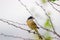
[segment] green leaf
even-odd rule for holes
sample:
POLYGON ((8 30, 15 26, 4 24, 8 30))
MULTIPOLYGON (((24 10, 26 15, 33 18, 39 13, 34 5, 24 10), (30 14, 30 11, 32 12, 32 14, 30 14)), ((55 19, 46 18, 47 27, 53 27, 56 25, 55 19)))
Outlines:
POLYGON ((43 2, 41 3, 46 3, 46 0, 40 0, 43 2))
POLYGON ((44 22, 44 27, 48 28, 52 28, 52 26, 50 20, 51 19, 47 19, 45 23, 44 22))
POLYGON ((51 37, 46 37, 45 40, 52 40, 51 37))
POLYGON ((55 2, 57 0, 50 0, 51 2, 55 2))

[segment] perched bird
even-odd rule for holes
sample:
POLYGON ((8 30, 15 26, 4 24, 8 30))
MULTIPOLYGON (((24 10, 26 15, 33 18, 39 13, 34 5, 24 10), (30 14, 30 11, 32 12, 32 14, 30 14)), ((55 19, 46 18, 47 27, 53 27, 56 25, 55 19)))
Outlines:
POLYGON ((28 26, 30 29, 35 31, 38 35, 40 39, 43 39, 41 35, 39 33, 37 29, 38 29, 37 25, 36 24, 33 20, 34 20, 34 17, 30 16, 27 20, 28 21, 26 21, 28 26))

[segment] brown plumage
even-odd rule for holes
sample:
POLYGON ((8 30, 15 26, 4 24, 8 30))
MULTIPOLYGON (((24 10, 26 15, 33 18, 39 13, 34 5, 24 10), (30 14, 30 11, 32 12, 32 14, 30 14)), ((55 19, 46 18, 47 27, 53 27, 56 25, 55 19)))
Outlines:
POLYGON ((38 28, 36 24, 33 20, 34 18, 33 17, 29 17, 26 22, 27 22, 28 27, 32 30, 36 30, 35 31, 38 35, 41 40, 42 38, 42 37, 39 33, 37 29, 38 28))
POLYGON ((35 30, 33 29, 37 28, 37 26, 33 20, 31 19, 29 20, 27 20, 27 25, 31 28, 29 29, 35 30))

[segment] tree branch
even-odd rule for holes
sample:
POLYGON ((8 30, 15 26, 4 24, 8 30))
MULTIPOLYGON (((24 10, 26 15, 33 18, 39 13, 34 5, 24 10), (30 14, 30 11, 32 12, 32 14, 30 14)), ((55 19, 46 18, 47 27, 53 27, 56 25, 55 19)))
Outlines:
POLYGON ((26 8, 26 9, 31 15, 32 16, 33 16, 29 9, 28 10, 27 6, 22 3, 21 0, 18 0, 22 6, 26 8))
POLYGON ((60 6, 59 4, 52 2, 54 4, 58 6, 60 6))
MULTIPOLYGON (((59 37, 60 39, 60 35, 56 33, 58 32, 55 31, 55 29, 52 22, 50 17, 47 13, 45 9, 36 2, 37 5, 42 8, 45 13, 45 15, 49 18, 52 25, 53 30, 52 33, 53 33, 59 37)), ((49 32, 51 32, 50 30, 49 32)), ((49 30, 49 29, 48 28, 48 30, 49 30)))
MULTIPOLYGON (((20 26, 18 26, 7 21, 2 19, 0 19, 0 21, 1 21, 10 25, 14 26, 15 28, 19 28, 20 29, 28 32, 31 33, 38 34, 35 32, 33 32, 30 30, 25 29, 20 26)), ((12 20, 11 22, 13 22, 12 20)), ((27 26, 26 24, 25 26, 27 26)), ((10 20, 9 19, 9 21, 10 21, 10 20)), ((14 21, 14 23, 15 23, 15 22, 14 21)), ((20 23, 20 25, 21 25, 21 24, 20 23)))
MULTIPOLYGON (((32 15, 31 13, 27 7, 25 6, 27 5, 24 6, 24 5, 21 1, 22 0, 18 0, 21 2, 21 5, 25 7, 26 9, 28 9, 27 11, 32 15)), ((50 29, 42 28, 44 27, 40 25, 42 29, 48 30, 50 29)), ((35 20, 37 21, 36 18, 35 20)), ((52 32, 51 29, 50 31, 52 32)))
MULTIPOLYGON (((16 23, 20 25, 24 25, 27 26, 26 24, 20 24, 21 23, 15 22, 10 20, 6 20, 6 19, 0 19, 0 21, 7 23, 6 23, 22 30, 28 31, 29 33, 34 33, 34 34, 37 34, 38 33, 32 32, 31 30, 28 30, 18 26, 17 25, 13 24, 12 23, 16 23), (12 22, 12 23, 9 22, 12 22)), ((52 25, 53 31, 49 29, 44 28, 42 25, 39 24, 35 18, 36 21, 38 25, 40 26, 40 28, 44 29, 44 30, 54 33, 55 35, 57 35, 58 37, 60 37, 60 35, 56 33, 55 29, 51 20, 50 16, 47 14, 46 10, 36 2, 37 5, 40 6, 43 10, 48 18, 49 18, 52 25)), ((30 40, 29 38, 22 38, 22 37, 14 36, 14 35, 6 35, 6 34, 2 33, 0 35, 7 36, 7 37, 13 37, 13 38, 22 38, 23 40, 26 40, 26 39, 30 40)), ((27 11, 33 16, 29 9, 27 8, 28 7, 21 2, 21 0, 18 1, 21 3, 21 5, 26 8, 27 11)), ((50 5, 57 11, 60 13, 60 11, 56 9, 49 1, 50 5)), ((60 6, 60 5, 57 4, 55 3, 52 3, 55 4, 55 5, 60 6)), ((32 39, 31 40, 32 40, 32 39)))
MULTIPOLYGON (((8 37, 17 38, 25 40, 38 40, 36 39, 24 38, 19 36, 11 35, 7 35, 3 33, 0 33, 0 36, 8 37)), ((55 37, 51 37, 52 39, 56 39, 60 40, 59 38, 55 37)), ((44 36, 44 38, 45 38, 45 37, 44 36)))
POLYGON ((10 20, 4 19, 0 19, 0 20, 4 20, 8 22, 15 23, 21 25, 23 25, 28 26, 26 24, 15 22, 10 20))
POLYGON ((56 9, 53 5, 53 4, 49 2, 49 3, 56 11, 60 13, 60 10, 56 9))
POLYGON ((41 6, 36 2, 37 5, 42 8, 45 13, 45 15, 49 18, 52 25, 53 30, 55 31, 55 29, 52 22, 50 17, 47 13, 45 9, 44 10, 43 6, 41 6))
POLYGON ((25 38, 18 36, 11 35, 7 35, 3 33, 0 33, 0 36, 9 37, 17 38, 25 40, 33 40, 35 39, 25 38))
MULTIPOLYGON (((40 6, 36 1, 36 4, 42 8, 48 18, 49 18, 52 25, 53 31, 52 31, 48 29, 44 28, 40 25, 41 28, 47 31, 49 30, 49 32, 51 32, 55 34, 59 37, 60 37, 60 35, 56 33, 55 29, 52 22, 50 17, 42 6, 40 6)), ((33 16, 29 10, 26 6, 27 5, 25 5, 20 1, 22 0, 19 0, 22 6, 24 6, 29 13, 33 16)), ((35 20, 36 20, 36 19, 35 18, 35 20)))
MULTIPOLYGON (((52 25, 52 27, 54 31, 47 29, 42 26, 38 23, 38 24, 40 27, 41 28, 45 30, 53 33, 56 34, 55 31, 53 24, 51 20, 50 16, 48 16, 48 15, 43 7, 41 6, 36 2, 36 4, 42 8, 47 16, 49 18, 52 25)), ((25 5, 20 1, 22 0, 19 0, 22 6, 24 6, 29 13, 33 16, 29 10, 26 6, 27 5, 25 5)), ((37 21, 36 18, 35 20, 37 21)))

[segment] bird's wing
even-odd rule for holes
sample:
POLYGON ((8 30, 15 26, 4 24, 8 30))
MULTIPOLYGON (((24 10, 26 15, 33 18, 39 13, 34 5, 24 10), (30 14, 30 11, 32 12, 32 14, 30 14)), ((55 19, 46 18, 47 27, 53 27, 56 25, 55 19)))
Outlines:
POLYGON ((31 24, 34 26, 36 26, 34 27, 39 29, 39 26, 38 28, 36 24, 33 20, 31 24))

